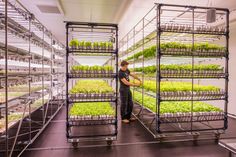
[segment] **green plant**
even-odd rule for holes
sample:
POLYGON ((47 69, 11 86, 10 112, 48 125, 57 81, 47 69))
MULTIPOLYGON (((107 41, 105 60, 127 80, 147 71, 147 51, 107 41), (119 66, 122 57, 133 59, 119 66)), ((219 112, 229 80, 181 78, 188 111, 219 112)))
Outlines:
POLYGON ((92 43, 87 41, 86 43, 85 41, 85 47, 87 48, 91 48, 92 47, 92 43))
POLYGON ((101 49, 106 49, 106 42, 100 42, 99 45, 101 49))
POLYGON ((113 49, 113 43, 111 42, 107 42, 106 44, 108 49, 113 49))
MULTIPOLYGON (((161 70, 173 70, 177 71, 184 70, 191 71, 192 69, 192 65, 190 64, 171 64, 169 65, 161 64, 160 67, 161 70)), ((204 65, 206 64, 202 64, 200 65, 194 65, 194 68, 193 68, 195 71, 200 70, 205 71, 209 70, 210 71, 223 71, 223 67, 219 66, 221 65, 214 64, 210 64, 204 65)), ((146 74, 148 74, 155 73, 157 69, 155 65, 151 65, 153 66, 147 66, 143 68, 142 67, 138 67, 134 69, 130 69, 137 72, 142 72, 142 71, 146 74)))
MULTIPOLYGON (((192 104, 192 102, 188 101, 162 101, 160 105, 160 114, 171 113, 187 113, 191 112, 192 104)), ((193 112, 219 112, 223 111, 221 109, 210 104, 209 104, 202 102, 193 102, 193 112)), ((154 112, 157 112, 156 107, 156 99, 150 96, 144 95, 143 98, 143 106, 147 108, 154 112)), ((138 92, 134 92, 134 101, 135 101, 140 104, 142 104, 142 93, 138 92)))
MULTIPOLYGON (((192 52, 189 50, 193 49, 195 51, 199 50, 204 51, 225 51, 226 49, 225 47, 214 44, 210 44, 206 42, 204 43, 195 43, 193 47, 192 44, 186 44, 178 42, 169 42, 167 43, 162 43, 160 44, 160 48, 162 52, 169 51, 174 51, 172 50, 179 51, 184 51, 190 53, 192 52)), ((156 45, 152 46, 143 50, 143 51, 136 52, 136 53, 126 58, 127 61, 132 60, 137 60, 140 56, 144 56, 144 58, 152 58, 156 56, 156 45)))
POLYGON ((106 115, 109 116, 113 116, 115 115, 115 111, 114 110, 110 104, 111 103, 105 102, 92 102, 90 103, 78 103, 72 104, 74 105, 70 108, 69 115, 72 116, 102 116, 106 115))
POLYGON ((94 49, 98 49, 99 47, 99 43, 97 42, 93 42, 93 44, 92 44, 94 49))
POLYGON ((96 72, 101 71, 109 72, 107 71, 113 71, 113 67, 111 66, 105 65, 107 66, 100 66, 96 65, 92 66, 84 65, 86 66, 80 65, 75 65, 71 66, 72 73, 73 72, 82 71, 90 71, 88 70, 94 71, 98 71, 96 72))
POLYGON ((78 48, 79 44, 79 41, 76 39, 72 39, 69 44, 70 47, 73 48, 78 48))
POLYGON ((85 42, 84 41, 80 41, 79 43, 79 47, 82 48, 86 47, 85 46, 85 42))
POLYGON ((113 67, 111 66, 106 65, 105 67, 104 65, 104 69, 106 72, 113 71, 113 67))
POLYGON ((76 83, 70 91, 70 94, 83 93, 91 93, 96 94, 109 93, 113 93, 113 88, 106 83, 105 81, 101 80, 80 80, 76 82, 76 83))
MULTIPOLYGON (((160 83, 160 91, 163 92, 170 92, 187 91, 192 91, 192 83, 190 82, 180 82, 168 81, 164 81, 160 83)), ((193 90, 194 92, 211 91, 220 91, 220 88, 214 86, 208 85, 202 85, 194 84, 193 86, 193 90)), ((148 91, 150 91, 156 93, 156 81, 150 80, 145 80, 143 83, 143 88, 148 91)))

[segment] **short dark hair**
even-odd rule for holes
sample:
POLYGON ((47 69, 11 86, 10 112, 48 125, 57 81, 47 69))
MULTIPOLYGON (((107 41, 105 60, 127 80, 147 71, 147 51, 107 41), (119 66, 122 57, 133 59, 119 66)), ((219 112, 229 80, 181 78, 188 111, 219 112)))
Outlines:
POLYGON ((129 64, 127 61, 123 60, 120 65, 123 67, 124 66, 129 64))

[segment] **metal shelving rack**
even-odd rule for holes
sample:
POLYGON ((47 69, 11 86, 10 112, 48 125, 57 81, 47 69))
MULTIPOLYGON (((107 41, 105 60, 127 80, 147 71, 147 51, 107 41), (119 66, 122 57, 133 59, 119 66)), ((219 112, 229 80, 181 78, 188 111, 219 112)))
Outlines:
POLYGON ((35 17, 16 0, 0 0, 0 83, 0 92, 1 96, 0 109, 0 156, 12 157, 13 156, 20 156, 23 152, 40 134, 60 109, 64 103, 63 98, 63 88, 65 78, 63 68, 64 63, 63 58, 65 54, 65 46, 58 41, 35 17), (17 95, 13 95, 12 93, 17 93, 17 95))
POLYGON ((67 44, 66 65, 66 96, 67 114, 66 119, 67 121, 66 126, 67 138, 70 143, 76 148, 79 142, 88 141, 107 141, 107 145, 111 145, 114 140, 116 140, 118 130, 117 129, 118 126, 117 121, 117 105, 118 97, 117 99, 118 85, 118 74, 117 76, 118 68, 118 28, 117 24, 99 23, 73 22, 66 22, 66 40, 67 44), (115 111, 115 116, 113 117, 98 118, 98 119, 82 117, 73 117, 69 115, 70 108, 72 107, 74 103, 85 103, 88 102, 109 102, 113 107, 115 111), (82 79, 101 79, 106 81, 114 90, 114 94, 94 94, 90 93, 84 94, 70 94, 69 91, 74 85, 76 81, 82 79), (89 63, 89 58, 88 58, 88 63, 81 63, 78 59, 85 56, 88 57, 100 57, 105 59, 103 65, 109 65, 114 67, 114 72, 107 72, 103 73, 99 72, 93 72, 89 71, 85 72, 80 71, 78 72, 74 72, 71 70, 71 66, 76 65, 90 64, 91 65, 99 65, 99 63, 95 63, 96 60, 92 60, 93 63, 89 63), (110 49, 94 48, 90 47, 90 48, 83 47, 73 48, 69 47, 69 40, 76 39, 80 41, 100 42, 104 42, 113 41, 114 48, 110 49))
POLYGON ((219 8, 162 4, 156 4, 122 39, 119 44, 120 56, 120 60, 126 59, 136 53, 142 51, 142 55, 138 59, 133 57, 130 63, 131 68, 139 67, 143 68, 150 65, 155 65, 157 70, 155 77, 145 77, 144 70, 137 74, 141 76, 143 81, 147 79, 151 79, 156 81, 156 93, 147 92, 144 88, 140 89, 133 88, 133 98, 136 92, 142 93, 142 103, 135 102, 134 114, 145 128, 156 138, 174 140, 181 138, 180 140, 186 140, 190 138, 194 140, 198 139, 199 137, 206 138, 213 135, 214 138, 218 139, 221 133, 224 133, 228 126, 227 114, 228 114, 228 79, 229 74, 228 67, 229 53, 228 49, 229 45, 229 9, 219 8), (160 113, 161 103, 166 101, 186 101, 191 102, 191 113, 163 114, 160 113), (161 81, 190 81, 192 85, 192 89, 189 93, 183 92, 160 92, 161 81), (194 101, 205 102, 210 102, 222 109, 222 112, 214 112, 193 113, 194 101), (195 64, 216 63, 224 67, 223 72, 217 73, 212 72, 208 73, 204 72, 196 72, 193 68, 195 64), (215 93, 197 93, 193 91, 193 84, 209 84, 218 85, 225 90, 215 93), (206 50, 198 50, 194 49, 195 42, 224 43, 225 50, 210 51, 206 50), (161 70, 160 64, 192 64, 192 71, 175 71, 161 70), (168 42, 177 42, 192 44, 192 48, 188 49, 176 49, 170 48, 162 49, 160 44, 168 42), (152 111, 144 106, 144 94, 156 99, 156 111, 152 111), (143 57, 143 50, 156 44, 156 57, 150 58, 143 57), (208 11, 216 15, 216 20, 210 23, 206 22, 208 11))

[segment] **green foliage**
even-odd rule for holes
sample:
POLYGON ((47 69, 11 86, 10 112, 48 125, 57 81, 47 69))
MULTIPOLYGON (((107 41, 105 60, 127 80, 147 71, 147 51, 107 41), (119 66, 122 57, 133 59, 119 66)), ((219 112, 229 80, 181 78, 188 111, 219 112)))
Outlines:
POLYGON ((79 47, 82 48, 85 46, 85 42, 84 41, 80 41, 79 43, 79 47))
POLYGON ((106 72, 113 71, 113 67, 111 66, 97 66, 99 65, 90 66, 84 65, 86 66, 82 65, 73 65, 71 68, 72 71, 90 71, 88 70, 92 71, 96 71, 99 72, 104 71, 106 72))
POLYGON ((91 48, 92 47, 92 43, 87 41, 85 43, 85 47, 87 48, 91 48))
POLYGON ((113 43, 112 42, 108 42, 106 43, 107 47, 107 48, 112 49, 113 49, 113 43))
POLYGON ((112 87, 108 85, 109 84, 102 80, 80 80, 76 82, 76 83, 70 91, 69 93, 72 94, 81 93, 85 93, 85 94, 89 93, 98 94, 108 93, 112 93, 113 91, 112 87))
POLYGON ((113 116, 115 115, 115 111, 114 110, 110 104, 111 103, 105 102, 93 102, 91 103, 77 103, 73 104, 73 105, 70 110, 69 115, 72 116, 89 116, 87 115, 93 116, 97 116, 106 115, 113 116))
MULTIPOLYGON (((160 83, 160 91, 163 92, 170 92, 187 91, 192 91, 192 83, 190 82, 176 82, 168 81, 164 81, 160 83)), ((219 88, 214 86, 208 85, 202 85, 194 84, 193 87, 193 91, 197 92, 206 91, 218 91, 221 89, 219 88)), ((143 86, 145 90, 150 91, 155 93, 156 91, 156 81, 150 80, 146 80, 143 82, 143 86)))
POLYGON ((107 49, 113 49, 113 43, 111 42, 97 42, 83 41, 79 41, 76 39, 72 39, 69 44, 70 47, 76 48, 80 47, 81 48, 86 48, 84 47, 89 48, 94 48, 98 49, 96 48, 107 49))
MULTIPOLYGON (((160 112, 161 114, 168 113, 186 113, 191 112, 191 104, 192 102, 186 101, 162 101, 160 105, 160 112)), ((213 105, 202 102, 193 102, 193 107, 193 112, 209 112, 213 111, 218 112, 222 111, 221 109, 214 106, 213 105)), ((144 96, 144 101, 143 105, 147 108, 154 112, 156 112, 156 99, 152 97, 145 95, 144 96)), ((140 104, 142 104, 142 94, 139 92, 134 92, 134 100, 140 104)))
MULTIPOLYGON (((216 51, 225 51, 225 47, 214 44, 210 44, 206 42, 207 43, 195 43, 193 48, 191 44, 186 44, 178 42, 169 42, 167 43, 161 43, 160 47, 161 51, 165 51, 169 49, 175 49, 181 51, 189 51, 190 54, 192 49, 194 50, 211 51, 213 50, 216 51)), ((151 58, 156 56, 156 45, 155 45, 153 46, 152 46, 136 53, 126 58, 128 59, 125 60, 137 60, 139 57, 144 56, 144 58, 151 58)))
POLYGON ((97 42, 93 42, 92 46, 93 44, 93 48, 99 48, 99 43, 97 42))
POLYGON ((70 48, 71 47, 77 48, 79 45, 79 41, 76 39, 72 39, 69 44, 70 48))
POLYGON ((106 49, 107 47, 106 42, 100 42, 99 45, 101 49, 106 49))
MULTIPOLYGON (((192 65, 190 64, 174 64, 166 65, 162 64, 160 67, 161 70, 176 70, 178 71, 183 70, 187 70, 191 71, 192 69, 192 65)), ((224 68, 219 65, 215 64, 210 64, 206 65, 202 64, 203 65, 194 65, 194 70, 207 70, 218 71, 222 71, 223 69, 224 68)), ((142 72, 142 71, 146 74, 155 73, 157 68, 155 67, 157 66, 153 65, 151 66, 147 66, 143 68, 141 67, 136 68, 131 70, 138 72, 142 72)))

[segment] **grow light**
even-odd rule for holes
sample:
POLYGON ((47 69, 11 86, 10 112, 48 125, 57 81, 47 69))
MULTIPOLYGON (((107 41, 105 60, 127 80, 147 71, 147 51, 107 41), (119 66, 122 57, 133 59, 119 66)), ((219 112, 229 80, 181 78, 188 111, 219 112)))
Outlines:
MULTIPOLYGON (((12 60, 8 60, 8 66, 12 66, 23 67, 29 67, 29 64, 30 63, 24 62, 23 62, 12 60)), ((33 68, 42 68, 42 64, 37 64, 31 63, 30 66, 33 68)), ((5 65, 5 59, 0 59, 0 65, 5 65)), ((45 69, 46 68, 50 68, 51 67, 47 65, 43 65, 45 69)))

